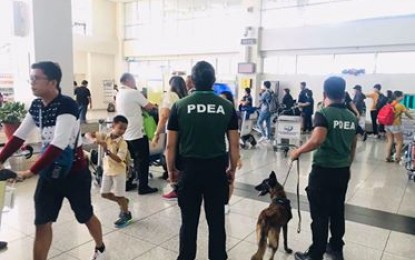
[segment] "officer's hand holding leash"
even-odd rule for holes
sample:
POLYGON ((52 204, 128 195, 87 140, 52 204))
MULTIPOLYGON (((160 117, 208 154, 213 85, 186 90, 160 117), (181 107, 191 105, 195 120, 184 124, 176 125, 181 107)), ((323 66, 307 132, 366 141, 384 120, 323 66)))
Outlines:
POLYGON ((300 155, 299 150, 297 149, 295 149, 291 151, 290 154, 291 163, 299 159, 300 155))

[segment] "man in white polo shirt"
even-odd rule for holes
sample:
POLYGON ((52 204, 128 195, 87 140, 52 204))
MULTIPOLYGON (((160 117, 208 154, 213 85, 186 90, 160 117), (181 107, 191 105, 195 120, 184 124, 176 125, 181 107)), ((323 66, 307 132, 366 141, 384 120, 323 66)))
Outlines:
POLYGON ((142 195, 145 194, 157 192, 158 188, 152 188, 148 186, 149 164, 149 142, 148 138, 145 134, 144 129, 142 112, 142 108, 149 110, 156 108, 153 104, 148 101, 137 88, 135 80, 132 74, 128 73, 124 73, 120 79, 122 86, 116 96, 116 107, 117 113, 126 117, 129 123, 123 138, 128 142, 128 148, 134 161, 134 168, 138 175, 139 184, 138 193, 142 195))

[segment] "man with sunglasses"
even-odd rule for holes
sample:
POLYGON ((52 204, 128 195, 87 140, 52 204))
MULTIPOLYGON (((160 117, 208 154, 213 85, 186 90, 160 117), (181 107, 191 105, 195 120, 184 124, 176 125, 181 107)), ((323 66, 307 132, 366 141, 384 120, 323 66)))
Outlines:
POLYGON ((3 163, 16 151, 22 146, 32 130, 36 127, 40 128, 42 147, 42 153, 29 170, 17 173, 20 179, 27 179, 39 173, 39 177, 34 197, 35 205, 35 224, 36 228, 33 252, 33 260, 46 260, 52 241, 52 223, 57 220, 64 198, 67 198, 78 222, 86 225, 97 246, 96 247, 91 260, 104 260, 108 258, 103 241, 101 223, 93 213, 90 190, 91 186, 91 177, 82 148, 82 143, 79 137, 80 126, 78 104, 71 98, 61 94, 60 83, 63 74, 58 64, 49 61, 31 64, 30 82, 33 95, 39 98, 33 100, 25 118, 12 137, 0 153, 0 169, 3 168, 3 163), (68 153, 72 156, 66 171, 59 171, 63 167, 56 163, 64 155, 68 153))

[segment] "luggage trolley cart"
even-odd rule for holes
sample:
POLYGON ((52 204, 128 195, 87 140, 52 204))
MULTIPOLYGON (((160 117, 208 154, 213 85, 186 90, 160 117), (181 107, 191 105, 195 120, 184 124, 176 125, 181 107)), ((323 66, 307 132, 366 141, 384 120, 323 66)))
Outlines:
POLYGON ((301 140, 301 116, 288 116, 282 115, 278 117, 276 122, 274 138, 274 151, 282 150, 287 158, 290 147, 299 147, 301 140))
POLYGON ((415 181, 415 121, 406 119, 402 121, 403 130, 404 146, 404 165, 408 175, 408 178, 415 181))

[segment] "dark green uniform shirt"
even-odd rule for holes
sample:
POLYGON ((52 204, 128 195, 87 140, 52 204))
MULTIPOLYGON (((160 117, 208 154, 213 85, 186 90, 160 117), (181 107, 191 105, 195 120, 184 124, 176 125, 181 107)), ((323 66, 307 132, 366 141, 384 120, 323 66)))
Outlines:
POLYGON ((351 164, 351 157, 352 145, 357 132, 357 128, 358 124, 356 116, 351 112, 342 104, 335 104, 322 109, 315 114, 315 127, 323 127, 327 128, 327 134, 326 139, 320 147, 314 152, 313 165, 315 165, 326 168, 340 168, 349 167, 351 164))
POLYGON ((168 130, 177 131, 179 140, 179 153, 180 157, 210 159, 226 155, 225 136, 228 130, 238 130, 238 121, 235 109, 230 102, 218 96, 212 91, 195 91, 191 95, 176 102, 172 107, 168 123, 168 130))

